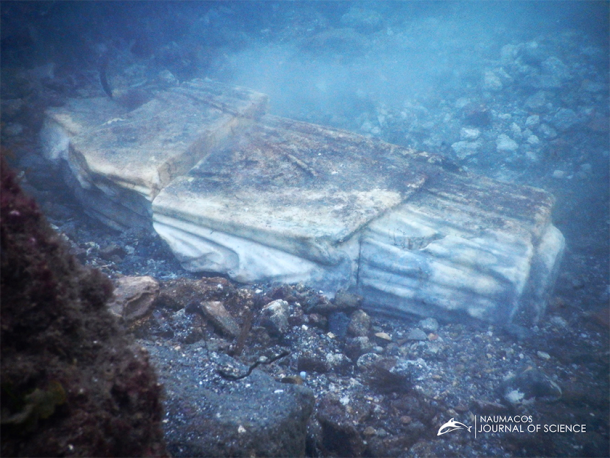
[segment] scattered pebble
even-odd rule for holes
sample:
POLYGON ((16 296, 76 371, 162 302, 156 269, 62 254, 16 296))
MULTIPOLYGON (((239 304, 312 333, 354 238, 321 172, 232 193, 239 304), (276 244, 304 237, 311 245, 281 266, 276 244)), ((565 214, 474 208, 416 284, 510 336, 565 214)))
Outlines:
POLYGON ((542 359, 547 360, 551 359, 550 358, 550 355, 548 353, 541 351, 537 351, 537 356, 542 359))
POLYGON ((434 318, 427 318, 425 319, 420 321, 418 325, 423 331, 430 333, 435 332, 439 329, 439 325, 438 321, 434 318))
POLYGON ((496 144, 498 152, 508 153, 512 153, 516 151, 519 147, 518 143, 505 134, 500 134, 496 140, 496 144))
POLYGON ((414 328, 416 329, 411 329, 407 334, 406 338, 409 340, 420 341, 424 341, 428 340, 428 337, 426 333, 422 330, 418 328, 414 328))

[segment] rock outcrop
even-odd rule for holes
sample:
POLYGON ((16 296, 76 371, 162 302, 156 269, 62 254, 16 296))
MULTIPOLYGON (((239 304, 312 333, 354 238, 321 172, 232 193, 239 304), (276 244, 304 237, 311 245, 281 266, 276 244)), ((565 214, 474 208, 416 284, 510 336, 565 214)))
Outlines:
POLYGON ((145 353, 124 335, 105 306, 112 293, 112 283, 98 271, 83 267, 69 252, 61 238, 51 228, 33 200, 23 194, 15 176, 2 160, 0 228, 1 232, 1 346, 2 456, 167 456, 161 426, 161 388, 145 353))

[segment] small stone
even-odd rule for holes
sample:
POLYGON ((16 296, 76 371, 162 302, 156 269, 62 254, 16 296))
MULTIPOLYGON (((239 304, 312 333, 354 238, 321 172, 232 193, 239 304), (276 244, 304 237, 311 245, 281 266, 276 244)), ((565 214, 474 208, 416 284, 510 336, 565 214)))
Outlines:
POLYGON ((375 336, 380 339, 387 341, 392 341, 392 339, 390 335, 385 332, 377 332, 379 333, 375 333, 375 336))
POLYGON ((406 338, 409 340, 420 341, 424 341, 428 340, 428 337, 426 333, 420 329, 418 328, 414 328, 416 329, 411 329, 407 334, 406 338))
POLYGON ((365 120, 360 127, 360 131, 366 133, 370 132, 373 128, 373 127, 372 123, 368 120, 365 120))
POLYGON ((330 367, 330 368, 339 373, 344 372, 352 368, 352 361, 348 357, 342 353, 328 353, 326 356, 326 360, 330 367))
POLYGON ((370 341, 368 337, 364 336, 359 337, 351 338, 347 340, 345 348, 345 352, 348 357, 355 360, 361 356, 361 355, 372 351, 373 345, 370 341))
POLYGON ((127 254, 125 250, 120 246, 115 243, 112 243, 104 247, 99 250, 99 255, 102 259, 106 260, 110 260, 114 257, 121 259, 127 254))
POLYGON ((524 393, 523 393, 518 390, 514 389, 509 391, 505 393, 504 397, 506 401, 507 401, 511 404, 520 404, 524 397, 524 393))
POLYGON ((486 127, 490 125, 493 119, 491 111, 488 107, 478 104, 470 103, 462 109, 462 113, 465 123, 471 126, 480 127, 486 127))
POLYGON ((478 399, 474 399, 474 403, 480 413, 487 415, 501 413, 507 411, 507 407, 504 405, 499 403, 488 401, 478 399))
POLYGON ((339 309, 343 309, 350 310, 356 309, 360 307, 363 299, 362 296, 342 291, 339 291, 335 296, 334 302, 339 309))
POLYGON ((537 136, 532 134, 526 139, 527 143, 533 146, 537 146, 540 144, 540 140, 537 136))
POLYGON ((537 356, 542 359, 547 360, 551 359, 550 358, 550 355, 548 353, 541 351, 537 351, 537 356))
POLYGON ((321 329, 326 329, 328 324, 328 321, 326 317, 320 314, 316 313, 312 313, 308 315, 307 316, 310 325, 317 327, 321 329))
POLYGON ((503 86, 501 79, 491 70, 484 71, 483 84, 483 88, 487 90, 496 92, 502 90, 503 86))
POLYGON ((525 125, 526 127, 531 129, 539 125, 540 123, 540 116, 538 115, 530 115, 526 120, 525 125))
POLYGON ((563 328, 564 329, 568 327, 568 323, 566 320, 559 316, 554 316, 549 319, 549 323, 554 326, 559 328, 563 328))
POLYGON ((521 138, 522 136, 522 131, 520 127, 514 122, 513 122, 510 127, 511 133, 514 138, 521 138))
POLYGON ((328 317, 328 321, 329 331, 340 338, 344 338, 346 336, 348 328, 350 321, 349 317, 343 312, 333 312, 328 317))
POLYGON ((583 163, 585 164, 581 164, 580 168, 582 172, 588 174, 592 172, 592 165, 588 163, 583 163))
POLYGON ((561 398, 562 394, 561 388, 545 374, 541 371, 532 367, 528 367, 522 372, 505 380, 502 384, 502 391, 504 399, 513 405, 530 403, 534 401, 542 401, 551 402, 556 401, 561 398))
POLYGON ((376 435, 376 429, 371 426, 367 426, 364 430, 363 432, 364 436, 368 436, 368 437, 376 435))
POLYGON ((513 61, 517 55, 517 51, 518 49, 516 45, 510 44, 505 44, 501 49, 501 59, 503 63, 507 64, 513 61))
POLYGON ((269 303, 262 308, 262 325, 273 335, 279 336, 285 334, 290 328, 288 319, 289 317, 289 304, 284 300, 279 299, 269 303))
POLYGON ((460 141, 452 144, 451 146, 455 153, 458 158, 463 160, 472 155, 477 154, 481 146, 481 142, 479 141, 472 142, 468 141, 460 141))
POLYGON ((167 84, 168 85, 174 85, 178 83, 178 80, 169 70, 165 69, 161 71, 160 71, 158 75, 159 80, 163 83, 167 84))
POLYGON ((468 411, 469 409, 470 408, 466 405, 462 404, 458 404, 458 405, 454 407, 454 410, 458 412, 464 413, 468 411))
MULTIPOLYGON (((316 401, 316 407, 317 413, 315 417, 320 426, 320 437, 326 438, 325 443, 327 448, 325 455, 340 456, 363 456, 367 446, 361 433, 357 430, 353 420, 354 415, 349 415, 347 411, 348 406, 342 405, 339 401, 331 400, 328 395, 316 401)), ((303 455, 303 451, 299 454, 303 455)))
POLYGON ((205 317, 209 320, 216 329, 225 334, 236 338, 240 333, 240 329, 237 323, 228 311, 227 311, 222 302, 218 301, 205 301, 201 303, 201 310, 205 317))
POLYGON ((454 105, 455 108, 459 110, 462 109, 471 103, 470 99, 463 97, 457 99, 454 105))
POLYGON ((395 392, 400 392, 408 390, 411 385, 411 373, 410 368, 403 365, 397 368, 397 360, 394 358, 386 358, 376 354, 369 353, 361 356, 357 361, 356 367, 362 373, 363 379, 366 383, 376 389, 386 393, 395 392))
POLYGON ((131 322, 147 315, 152 309, 153 304, 158 296, 159 292, 159 283, 153 278, 149 276, 136 277, 132 276, 126 276, 116 280, 113 300, 108 305, 109 309, 114 315, 122 318, 127 322, 131 322))
POLYGON ((362 310, 357 310, 351 315, 348 329, 348 333, 353 336, 366 336, 369 331, 371 323, 371 318, 367 313, 362 310))
POLYGON ((552 117, 552 122, 556 129, 563 132, 567 131, 571 129, 579 123, 579 119, 576 113, 571 109, 566 108, 562 108, 552 117))
POLYGON ((519 145, 515 141, 505 134, 501 134, 496 138, 496 143, 498 152, 510 153, 514 152, 519 149, 519 145))
POLYGON ((557 131, 548 125, 544 123, 540 125, 539 130, 542 136, 547 139, 552 139, 556 137, 557 137, 557 131))
POLYGON ((539 91, 534 94, 526 99, 525 106, 535 112, 539 112, 543 110, 546 106, 548 102, 547 99, 548 93, 544 91, 539 91))
POLYGON ((554 170, 552 174, 552 177, 558 179, 566 178, 565 177, 567 172, 559 170, 554 170))
POLYGON ((384 437, 388 436, 388 432, 384 429, 382 428, 380 428, 376 430, 376 435, 379 437, 384 437))
POLYGON ((541 67, 543 72, 561 81, 569 79, 571 75, 567 66, 557 57, 551 56, 542 62, 541 67))
POLYGON ((424 319, 419 322, 419 327, 424 331, 429 333, 431 332, 435 332, 439 329, 439 325, 438 321, 434 318, 428 318, 424 319))
POLYGON ((430 369, 429 367, 423 358, 418 358, 415 360, 407 360, 401 359, 397 360, 396 365, 391 370, 397 374, 402 374, 403 376, 411 378, 413 380, 427 380, 430 369))
POLYGON ((369 369, 376 363, 383 360, 381 356, 374 353, 367 353, 360 356, 356 361, 356 365, 359 370, 365 371, 369 369))
MULTIPOLYGON (((287 376, 280 379, 281 384, 282 383, 296 385, 303 385, 304 381, 302 377, 298 375, 293 375, 295 376, 287 376)), ((301 372, 304 373, 306 372, 301 372)))
POLYGON ((400 419, 401 423, 406 425, 411 423, 412 419, 410 416, 404 415, 406 416, 401 416, 400 419))
POLYGON ((471 128, 465 127, 460 130, 460 139, 470 141, 475 140, 479 138, 481 134, 480 130, 476 128, 471 128))
POLYGON ((297 370, 300 372, 304 371, 308 373, 313 372, 320 373, 324 373, 328 372, 331 368, 330 364, 327 360, 325 356, 324 357, 316 353, 310 352, 309 351, 304 353, 297 359, 297 370))

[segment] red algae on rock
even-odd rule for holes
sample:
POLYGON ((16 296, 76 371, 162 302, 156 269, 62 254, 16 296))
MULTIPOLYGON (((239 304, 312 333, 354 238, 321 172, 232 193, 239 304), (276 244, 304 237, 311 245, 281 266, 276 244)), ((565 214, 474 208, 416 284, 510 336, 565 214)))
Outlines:
POLYGON ((68 248, 47 222, 35 202, 21 191, 16 176, 2 159, 0 199, 1 283, 1 348, 2 456, 167 456, 160 426, 162 414, 161 389, 147 355, 130 340, 117 325, 105 305, 112 294, 112 283, 98 271, 84 267, 69 253, 68 248))

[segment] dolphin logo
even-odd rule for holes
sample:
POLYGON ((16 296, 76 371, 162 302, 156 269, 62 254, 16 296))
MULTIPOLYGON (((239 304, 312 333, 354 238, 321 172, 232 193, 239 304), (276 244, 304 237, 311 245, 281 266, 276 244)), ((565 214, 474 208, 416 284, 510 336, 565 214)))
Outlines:
POLYGON ((454 421, 454 418, 451 418, 451 419, 440 427, 438 431, 437 436, 443 435, 443 434, 457 430, 466 428, 470 433, 472 426, 467 426, 464 424, 460 422, 454 421))

